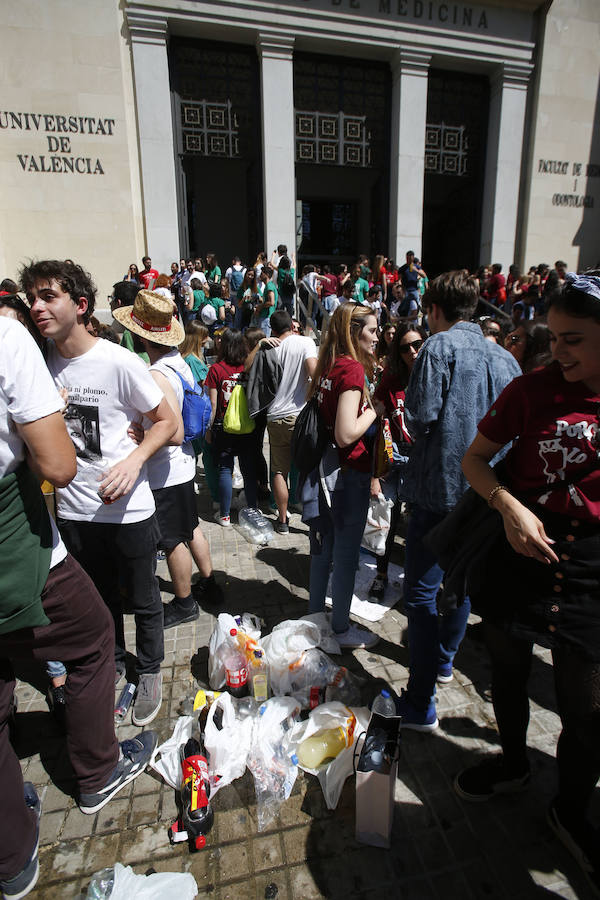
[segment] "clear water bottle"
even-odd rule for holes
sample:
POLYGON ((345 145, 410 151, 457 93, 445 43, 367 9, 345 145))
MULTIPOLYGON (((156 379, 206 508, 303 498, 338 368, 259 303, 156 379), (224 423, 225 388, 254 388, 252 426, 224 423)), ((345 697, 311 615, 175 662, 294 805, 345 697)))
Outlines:
POLYGON ((273 526, 270 520, 266 518, 260 510, 248 507, 239 511, 238 518, 238 522, 243 535, 249 543, 260 545, 268 543, 274 538, 274 531, 273 526))
POLYGON ((372 707, 372 712, 376 713, 382 716, 388 717, 397 715, 396 706, 394 700, 391 696, 389 691, 382 689, 380 693, 373 702, 372 707))
POLYGON ((86 896, 86 900, 108 900, 112 894, 114 883, 114 868, 106 868, 94 874, 88 888, 86 896))

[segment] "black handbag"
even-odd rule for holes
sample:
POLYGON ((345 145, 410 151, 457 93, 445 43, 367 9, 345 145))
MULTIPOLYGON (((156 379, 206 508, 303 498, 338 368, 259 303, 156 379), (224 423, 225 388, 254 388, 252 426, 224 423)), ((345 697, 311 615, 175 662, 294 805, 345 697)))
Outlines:
POLYGON ((291 445, 291 459, 301 476, 305 476, 319 465, 323 455, 327 441, 327 430, 321 419, 317 398, 315 394, 298 415, 294 428, 291 445))

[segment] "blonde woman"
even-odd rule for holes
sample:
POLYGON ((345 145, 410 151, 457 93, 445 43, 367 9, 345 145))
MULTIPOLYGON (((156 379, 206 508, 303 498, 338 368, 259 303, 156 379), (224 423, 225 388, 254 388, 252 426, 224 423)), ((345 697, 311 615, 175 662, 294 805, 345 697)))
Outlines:
POLYGON ((321 346, 310 395, 316 394, 321 418, 339 458, 339 468, 335 484, 327 498, 320 488, 317 515, 309 520, 311 555, 310 580, 310 613, 323 611, 330 569, 333 562, 332 587, 332 627, 342 648, 368 648, 378 642, 378 636, 349 622, 349 615, 360 546, 368 509, 372 461, 371 442, 364 436, 377 417, 370 400, 368 382, 373 379, 374 360, 373 353, 377 340, 377 321, 370 308, 348 303, 339 307, 332 316, 325 339, 321 346))

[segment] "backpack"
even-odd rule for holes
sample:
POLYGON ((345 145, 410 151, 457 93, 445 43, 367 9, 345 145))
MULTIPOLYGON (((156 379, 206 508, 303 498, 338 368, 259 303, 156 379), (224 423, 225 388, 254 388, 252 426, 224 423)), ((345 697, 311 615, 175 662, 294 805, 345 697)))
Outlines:
POLYGON ((184 443, 204 436, 207 430, 212 411, 210 399, 207 392, 196 383, 192 387, 176 369, 170 367, 178 376, 181 381, 184 395, 182 413, 184 428, 184 443))
POLYGON ((241 286, 244 278, 245 272, 244 268, 239 270, 239 271, 232 267, 230 281, 232 293, 235 293, 241 286))
POLYGON ((315 394, 301 411, 296 419, 291 444, 291 459, 301 475, 306 475, 318 466, 324 453, 328 437, 326 428, 322 422, 319 411, 317 396, 315 394))
POLYGON ((279 293, 287 297, 295 294, 296 286, 294 279, 289 271, 286 271, 279 280, 279 293))
POLYGON ((234 387, 229 400, 223 421, 223 430, 227 433, 241 435, 248 434, 254 431, 255 427, 255 421, 249 416, 246 394, 243 386, 238 383, 234 387))

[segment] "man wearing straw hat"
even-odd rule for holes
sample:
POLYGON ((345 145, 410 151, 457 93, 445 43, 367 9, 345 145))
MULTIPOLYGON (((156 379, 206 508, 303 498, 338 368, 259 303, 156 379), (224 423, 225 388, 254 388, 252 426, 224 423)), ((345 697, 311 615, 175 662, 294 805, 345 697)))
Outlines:
MULTIPOLYGON (((174 599, 164 609, 164 629, 197 619, 200 612, 195 598, 213 603, 222 600, 221 590, 215 582, 208 543, 199 525, 193 481, 196 469, 195 452, 190 442, 181 443, 184 437, 182 414, 184 395, 183 381, 192 388, 195 382, 192 372, 177 350, 184 337, 184 329, 173 316, 172 303, 156 293, 148 291, 139 291, 133 306, 114 310, 113 315, 121 324, 141 338, 150 360, 150 373, 170 404, 178 420, 177 431, 169 446, 162 447, 148 461, 148 478, 154 496, 160 532, 159 549, 164 550, 174 590, 174 599), (192 556, 202 576, 192 590, 192 556)), ((144 429, 153 424, 144 418, 144 429)), ((141 429, 137 436, 146 439, 141 429)))
POLYGON ((57 489, 57 521, 67 548, 89 574, 111 612, 115 626, 115 654, 118 682, 125 673, 126 657, 122 601, 119 589, 119 575, 125 580, 129 601, 135 615, 138 687, 132 715, 134 725, 147 725, 158 713, 162 700, 162 677, 159 669, 164 656, 163 615, 159 588, 155 573, 155 556, 159 533, 154 500, 147 478, 146 460, 172 439, 177 429, 176 415, 143 363, 133 354, 115 344, 92 336, 85 328, 94 309, 96 290, 87 272, 70 261, 45 260, 23 267, 20 280, 31 305, 32 317, 42 336, 48 339, 48 366, 57 387, 64 389, 78 424, 77 474, 67 487, 57 489), (153 423, 140 447, 127 434, 132 421, 141 422, 143 414, 153 423))

